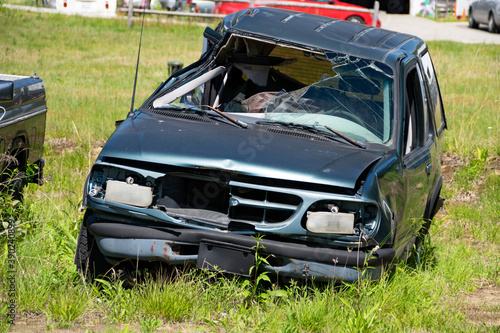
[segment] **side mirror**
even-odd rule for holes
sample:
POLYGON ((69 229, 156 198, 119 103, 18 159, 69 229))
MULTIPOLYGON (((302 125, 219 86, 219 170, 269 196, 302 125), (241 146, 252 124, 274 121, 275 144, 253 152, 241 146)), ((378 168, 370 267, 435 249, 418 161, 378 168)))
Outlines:
POLYGON ((222 38, 222 37, 219 33, 212 29, 208 27, 207 27, 204 32, 204 36, 211 44, 215 44, 219 42, 222 38))
POLYGON ((0 81, 0 100, 3 101, 11 101, 14 97, 14 82, 10 81, 0 81))
POLYGON ((203 55, 222 39, 223 36, 221 35, 216 31, 208 27, 207 27, 204 32, 204 37, 203 41, 202 54, 203 55))

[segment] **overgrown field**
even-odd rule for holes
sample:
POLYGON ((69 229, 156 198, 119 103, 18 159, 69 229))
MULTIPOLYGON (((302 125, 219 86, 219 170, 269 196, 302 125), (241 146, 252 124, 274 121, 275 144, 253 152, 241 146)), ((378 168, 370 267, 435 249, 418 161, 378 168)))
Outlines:
MULTIPOLYGON (((109 332, 202 331, 310 332, 314 331, 364 332, 453 332, 460 331, 499 332, 500 325, 500 46, 432 41, 429 46, 437 69, 449 125, 444 166, 446 203, 434 222, 420 263, 402 264, 378 281, 349 285, 324 286, 312 284, 279 286, 196 271, 177 272, 177 278, 145 273, 141 283, 126 288, 119 280, 90 284, 82 280, 76 270, 73 259, 82 214, 79 210, 83 183, 99 149, 115 128, 114 122, 125 117, 130 108, 140 25, 128 29, 126 19, 99 19, 19 12, 0 8, 0 73, 31 75, 36 71, 46 84, 48 112, 45 151, 47 182, 41 187, 31 184, 26 190, 24 208, 2 195, 0 203, 0 222, 4 223, 14 216, 18 216, 16 279, 16 297, 9 297, 6 233, 1 225, 0 280, 0 329, 22 332, 53 330, 109 332), (17 309, 16 325, 11 327, 7 322, 8 303, 14 299, 17 309)), ((193 24, 161 23, 154 19, 145 23, 137 90, 136 107, 168 76, 167 61, 181 61, 188 65, 199 57, 204 27, 193 24)))

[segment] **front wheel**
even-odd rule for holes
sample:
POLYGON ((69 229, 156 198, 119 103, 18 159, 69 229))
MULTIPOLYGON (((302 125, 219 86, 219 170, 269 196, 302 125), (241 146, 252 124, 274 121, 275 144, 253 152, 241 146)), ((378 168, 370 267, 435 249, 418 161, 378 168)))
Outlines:
POLYGON ((494 14, 490 14, 488 22, 488 31, 491 33, 496 33, 498 29, 497 28, 493 15, 494 14))
POLYGON ((88 208, 83 219, 78 238, 74 262, 77 267, 78 272, 83 276, 92 280, 92 279, 109 274, 112 268, 112 265, 108 263, 98 247, 94 237, 87 229, 87 220, 92 214, 88 208))
POLYGON ((355 15, 349 17, 345 20, 348 21, 353 22, 361 24, 366 24, 366 22, 362 17, 355 15))
POLYGON ((469 10, 469 15, 468 19, 469 27, 472 28, 476 29, 478 28, 478 24, 474 19, 472 13, 473 13, 472 10, 473 9, 469 10))

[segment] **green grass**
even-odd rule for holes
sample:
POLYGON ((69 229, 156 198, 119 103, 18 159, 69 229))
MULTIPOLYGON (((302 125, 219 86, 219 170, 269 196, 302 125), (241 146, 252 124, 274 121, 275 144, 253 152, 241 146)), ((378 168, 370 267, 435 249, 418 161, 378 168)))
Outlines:
POLYGON ((500 102, 500 45, 472 44, 466 44, 450 42, 429 42, 429 48, 437 70, 448 120, 449 130, 447 134, 448 138, 446 145, 446 150, 451 153, 455 153, 466 158, 476 152, 477 148, 486 149, 499 155, 500 151, 500 115, 498 106, 500 102))
MULTIPOLYGON (((491 285, 500 293, 500 176, 494 172, 499 170, 500 136, 499 102, 500 90, 500 46, 431 41, 429 47, 437 70, 448 120, 446 154, 457 162, 445 185, 444 194, 448 199, 443 210, 433 223, 425 253, 419 263, 400 266, 377 282, 338 286, 306 284, 279 287, 265 282, 254 287, 240 278, 195 271, 181 272, 180 277, 147 276, 142 283, 126 289, 118 280, 92 284, 80 279, 72 261, 82 215, 80 211, 82 184, 96 156, 96 150, 114 130, 114 122, 125 117, 130 107, 140 26, 128 29, 123 19, 99 19, 31 13, 0 9, 0 43, 3 47, 0 58, 0 72, 31 76, 35 69, 46 85, 48 112, 45 152, 47 183, 40 187, 31 184, 26 190, 24 208, 19 207, 20 221, 17 244, 17 296, 18 324, 15 329, 28 331, 27 318, 42 318, 42 326, 37 330, 67 328, 80 331, 113 332, 180 330, 185 331, 348 332, 497 331, 500 327, 470 309, 484 309, 500 316, 500 309, 489 305, 468 303, 468 295, 477 292, 480 285, 491 285)), ((137 90, 136 107, 167 77, 167 61, 176 60, 189 64, 198 58, 201 48, 203 27, 193 24, 177 24, 146 21, 137 90)), ((0 330, 10 327, 3 319, 7 298, 7 245, 2 241, 0 259, 0 330)))

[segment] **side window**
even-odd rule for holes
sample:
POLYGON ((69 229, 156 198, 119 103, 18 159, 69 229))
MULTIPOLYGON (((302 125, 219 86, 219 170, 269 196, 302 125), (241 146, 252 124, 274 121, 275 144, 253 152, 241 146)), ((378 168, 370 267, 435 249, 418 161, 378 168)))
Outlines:
POLYGON ((437 133, 438 137, 446 127, 446 121, 442 104, 441 96, 437 79, 433 65, 429 53, 426 51, 421 58, 425 80, 429 88, 430 96, 430 104, 434 118, 436 126, 437 133))
POLYGON ((405 85, 405 106, 404 129, 404 141, 403 152, 405 156, 423 145, 428 122, 425 116, 426 116, 422 92, 422 87, 420 82, 418 73, 416 67, 407 73, 405 85))

